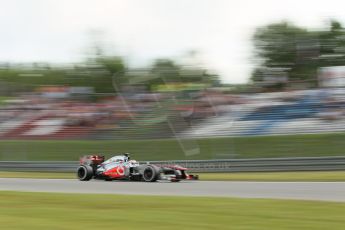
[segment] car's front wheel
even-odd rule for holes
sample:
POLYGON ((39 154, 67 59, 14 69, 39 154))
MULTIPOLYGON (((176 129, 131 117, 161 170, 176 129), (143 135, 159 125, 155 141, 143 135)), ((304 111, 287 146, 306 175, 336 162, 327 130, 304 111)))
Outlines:
POLYGON ((81 181, 88 181, 92 178, 94 173, 93 172, 93 168, 91 166, 87 165, 82 165, 78 168, 77 173, 78 179, 81 181))
POLYGON ((144 168, 142 177, 145 182, 153 182, 157 181, 159 175, 159 171, 156 166, 150 165, 148 165, 144 168))

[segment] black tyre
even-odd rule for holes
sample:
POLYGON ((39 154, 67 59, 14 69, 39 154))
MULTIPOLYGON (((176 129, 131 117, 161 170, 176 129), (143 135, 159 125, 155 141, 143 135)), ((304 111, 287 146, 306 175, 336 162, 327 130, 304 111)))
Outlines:
POLYGON ((159 174, 159 169, 157 167, 150 165, 148 165, 144 168, 142 177, 145 182, 153 182, 157 181, 159 174))
POLYGON ((93 168, 91 166, 87 165, 82 165, 78 168, 77 173, 78 179, 81 181, 90 181, 88 180, 92 179, 94 173, 93 172, 93 168))

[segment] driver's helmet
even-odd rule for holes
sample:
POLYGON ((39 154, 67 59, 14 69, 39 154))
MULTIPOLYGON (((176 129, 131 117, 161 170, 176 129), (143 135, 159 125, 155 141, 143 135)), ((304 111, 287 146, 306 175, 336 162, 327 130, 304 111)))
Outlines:
POLYGON ((124 153, 125 159, 126 162, 130 161, 130 153, 124 153))

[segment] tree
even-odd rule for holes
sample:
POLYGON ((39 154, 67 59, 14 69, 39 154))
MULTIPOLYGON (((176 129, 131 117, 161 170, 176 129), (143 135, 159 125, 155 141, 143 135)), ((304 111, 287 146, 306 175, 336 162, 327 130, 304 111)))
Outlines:
POLYGON ((319 65, 320 67, 329 66, 334 66, 345 65, 345 31, 341 24, 338 21, 332 20, 330 22, 329 29, 325 31, 318 32, 319 39, 320 43, 320 50, 319 65))
POLYGON ((339 22, 332 20, 327 30, 308 31, 307 29, 295 26, 286 22, 271 24, 264 27, 258 28, 253 37, 255 52, 255 56, 259 63, 258 67, 253 71, 251 79, 255 82, 264 81, 267 77, 271 79, 275 77, 278 78, 285 75, 289 82, 300 81, 307 81, 315 85, 317 81, 317 72, 319 67, 345 65, 345 32, 342 26, 339 22))
POLYGON ((95 61, 100 67, 107 71, 112 75, 114 74, 125 70, 125 65, 122 58, 117 56, 98 56, 95 61))
POLYGON ((172 82, 179 82, 181 81, 180 76, 180 68, 173 60, 167 59, 156 59, 153 64, 150 72, 158 78, 151 82, 151 84, 163 83, 172 82))
POLYGON ((151 69, 151 72, 156 75, 166 83, 168 82, 189 83, 201 83, 213 85, 219 83, 218 75, 209 73, 209 71, 200 65, 195 65, 191 64, 185 65, 182 64, 178 65, 173 61, 169 59, 157 59, 154 63, 151 69))
MULTIPOLYGON (((260 28, 258 28, 253 38, 255 49, 255 56, 260 63, 259 69, 254 70, 252 77, 253 81, 263 80, 265 76, 263 69, 270 72, 281 72, 282 68, 286 72, 290 81, 312 78, 313 74, 311 70, 314 67, 307 62, 313 58, 313 56, 304 55, 310 50, 303 44, 308 44, 313 43, 315 35, 311 34, 305 29, 293 25, 286 22, 273 24, 260 28), (274 71, 275 69, 279 69, 279 71, 274 71)), ((282 76, 278 74, 275 76, 279 77, 282 76)))

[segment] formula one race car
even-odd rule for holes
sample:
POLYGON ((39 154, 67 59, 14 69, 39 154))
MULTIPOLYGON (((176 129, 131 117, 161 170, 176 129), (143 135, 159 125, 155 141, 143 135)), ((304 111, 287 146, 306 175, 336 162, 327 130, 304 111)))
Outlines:
POLYGON ((188 175, 186 172, 186 168, 177 165, 169 166, 159 166, 151 164, 143 164, 139 165, 137 161, 131 160, 128 153, 121 155, 115 156, 105 161, 104 156, 94 155, 90 155, 84 156, 80 158, 80 166, 78 167, 77 174, 79 180, 83 181, 87 181, 93 178, 95 179, 114 180, 128 180, 137 181, 154 182, 158 180, 165 180, 173 182, 177 182, 181 180, 197 180, 199 175, 188 175))

